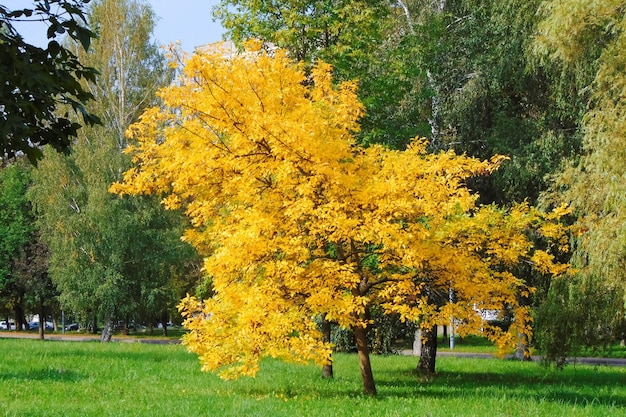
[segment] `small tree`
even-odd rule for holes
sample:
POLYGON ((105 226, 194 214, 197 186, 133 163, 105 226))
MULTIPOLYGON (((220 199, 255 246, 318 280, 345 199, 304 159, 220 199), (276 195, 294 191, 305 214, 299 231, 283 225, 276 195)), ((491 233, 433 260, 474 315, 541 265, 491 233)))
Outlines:
POLYGON ((13 274, 19 283, 20 287, 24 289, 25 299, 32 309, 31 311, 36 311, 39 317, 39 339, 44 339, 46 317, 52 312, 51 308, 59 306, 56 297, 58 294, 57 290, 48 273, 49 261, 49 251, 48 247, 41 239, 39 231, 35 231, 31 236, 30 240, 19 252, 12 262, 12 266, 13 274))
MULTIPOLYGON (((464 321, 462 332, 485 332, 500 348, 511 344, 514 338, 500 329, 485 326, 475 308, 510 309, 515 317, 512 331, 529 332, 529 310, 519 306, 516 295, 530 291, 523 281, 505 269, 525 256, 542 267, 558 272, 546 251, 533 252, 524 232, 531 228, 540 229, 542 215, 523 204, 508 212, 492 207, 476 208, 476 198, 464 184, 467 178, 492 172, 501 160, 481 161, 446 152, 435 155, 426 153, 426 142, 415 139, 405 152, 392 151, 376 145, 366 149, 356 148, 353 136, 363 109, 356 97, 356 85, 352 81, 333 86, 330 66, 320 62, 306 79, 302 66, 292 63, 285 52, 262 53, 256 43, 244 54, 225 59, 219 52, 192 56, 186 63, 176 84, 160 91, 164 105, 147 110, 128 133, 139 142, 132 150, 136 167, 126 172, 123 183, 112 186, 113 192, 165 194, 164 205, 172 209, 183 208, 193 224, 183 237, 206 257, 205 270, 212 279, 215 295, 202 301, 190 296, 180 304, 189 331, 183 342, 200 356, 204 370, 220 370, 222 378, 256 374, 259 359, 268 356, 303 362, 313 360, 322 365, 330 361, 331 345, 324 340, 314 318, 321 316, 354 330, 365 394, 376 394, 367 341, 371 307, 378 306, 386 313, 399 314, 403 320, 421 320, 425 327, 455 317, 464 321), (437 306, 432 300, 442 289, 455 291, 455 301, 437 306)), ((557 230, 543 229, 546 236, 561 238, 557 230)))

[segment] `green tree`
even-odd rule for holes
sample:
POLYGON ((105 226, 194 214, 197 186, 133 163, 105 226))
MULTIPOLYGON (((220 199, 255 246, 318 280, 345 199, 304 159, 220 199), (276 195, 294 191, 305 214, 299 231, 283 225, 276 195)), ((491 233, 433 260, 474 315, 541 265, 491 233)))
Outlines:
POLYGON ((428 93, 425 89, 426 72, 414 58, 418 47, 407 28, 404 15, 395 2, 386 2, 367 0, 350 1, 340 0, 303 0, 262 2, 246 0, 223 0, 215 10, 215 15, 226 29, 228 36, 238 43, 251 38, 258 38, 288 50, 294 59, 310 65, 321 59, 333 66, 333 77, 337 81, 359 80, 359 97, 366 107, 358 140, 364 144, 383 143, 394 148, 404 148, 412 136, 425 135, 429 130, 427 110, 428 93))
POLYGON ((21 249, 12 262, 12 273, 15 278, 19 288, 23 289, 24 294, 25 308, 38 314, 40 322, 39 331, 39 339, 44 340, 45 324, 48 314, 58 311, 57 290, 48 272, 49 266, 49 259, 50 253, 47 245, 42 241, 40 232, 37 230, 32 233, 29 242, 25 245, 21 249))
POLYGON ((30 241, 34 228, 30 212, 30 205, 26 197, 26 192, 31 180, 30 168, 24 164, 17 162, 0 169, 0 299, 4 309, 13 310, 17 329, 22 329, 24 325, 24 301, 25 291, 14 274, 12 268, 13 261, 24 247, 30 241))
POLYGON ((165 296, 173 266, 189 256, 186 245, 178 240, 176 228, 181 226, 175 213, 164 213, 156 198, 119 198, 108 193, 109 185, 120 178, 122 172, 130 166, 130 158, 122 152, 127 145, 123 134, 129 123, 135 120, 144 108, 154 103, 156 88, 169 83, 169 71, 164 59, 150 38, 154 25, 154 14, 148 5, 134 0, 103 0, 93 2, 89 14, 90 22, 99 36, 90 53, 81 52, 78 45, 73 46, 82 61, 102 70, 97 82, 85 86, 95 98, 96 109, 102 118, 102 125, 84 129, 73 146, 71 155, 67 156, 47 151, 35 176, 35 184, 31 196, 39 213, 44 237, 52 252, 50 272, 61 293, 61 303, 87 321, 93 319, 95 331, 99 319, 105 323, 102 340, 110 340, 114 319, 130 320, 139 316, 148 307, 160 314, 173 299, 165 296))
MULTIPOLYGON (((626 190, 623 178, 626 171, 626 152, 623 145, 626 131, 626 105, 624 99, 626 79, 623 69, 626 64, 626 23, 623 18, 626 2, 617 0, 561 1, 544 1, 540 9, 542 20, 538 27, 538 36, 533 46, 540 59, 551 65, 558 65, 565 79, 575 80, 574 87, 579 93, 575 100, 586 110, 577 128, 583 135, 583 148, 580 157, 571 159, 554 177, 554 184, 544 197, 545 204, 551 204, 558 198, 569 202, 579 217, 575 239, 573 262, 580 272, 576 280, 552 289, 551 299, 558 305, 568 305, 560 311, 574 311, 584 305, 585 314, 579 314, 576 319, 577 327, 570 333, 572 344, 564 339, 544 338, 545 346, 552 359, 561 360, 580 344, 602 345, 615 338, 623 338, 626 246, 623 239, 626 234, 626 190), (556 350, 555 343, 561 347, 556 350)), ((554 329, 555 323, 547 320, 548 329, 554 329)))
POLYGON ((449 0, 442 3, 441 13, 432 13, 416 20, 415 31, 420 39, 423 53, 417 57, 430 72, 433 85, 433 98, 439 102, 439 112, 430 116, 436 120, 442 146, 483 158, 498 154, 508 155, 510 160, 494 175, 476 182, 473 186, 479 191, 483 202, 505 204, 527 200, 533 203, 548 186, 547 175, 553 173, 564 159, 576 153, 579 148, 580 138, 575 129, 579 109, 574 106, 569 95, 558 97, 553 84, 556 69, 535 65, 527 52, 538 22, 537 11, 540 1, 507 0, 503 1, 467 0, 449 0))
POLYGON ((81 125, 66 112, 66 105, 82 116, 83 124, 92 125, 100 120, 84 106, 94 97, 85 89, 81 79, 94 80, 96 73, 95 69, 84 65, 75 54, 59 42, 58 38, 66 34, 87 50, 94 35, 88 28, 83 8, 90 1, 66 0, 34 0, 34 8, 13 9, 0 4, 0 72, 3 81, 0 87, 0 134, 1 141, 0 158, 9 158, 22 151, 33 162, 41 156, 40 146, 48 144, 58 150, 66 151, 81 125), (45 49, 26 43, 14 26, 15 21, 47 22, 47 36, 50 41, 45 49))
POLYGON ((261 2, 250 0, 222 0, 214 11, 214 15, 220 20, 232 39, 238 43, 256 38, 271 42, 281 48, 288 49, 296 61, 313 62, 319 58, 335 54, 348 58, 357 59, 367 53, 365 46, 378 42, 379 20, 384 20, 388 12, 386 3, 370 0, 349 1, 345 0, 298 0, 261 2))

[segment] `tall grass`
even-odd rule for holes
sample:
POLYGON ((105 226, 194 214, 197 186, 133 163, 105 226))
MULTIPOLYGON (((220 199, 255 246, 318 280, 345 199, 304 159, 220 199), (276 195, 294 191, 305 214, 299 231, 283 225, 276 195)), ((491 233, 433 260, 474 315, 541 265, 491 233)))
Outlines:
POLYGON ((449 358, 438 358, 438 375, 430 380, 420 379, 413 371, 417 358, 397 356, 376 356, 372 358, 379 394, 375 399, 362 396, 360 374, 356 357, 352 355, 335 355, 335 379, 325 381, 316 367, 293 365, 271 360, 265 361, 257 379, 244 378, 236 381, 222 381, 214 375, 200 372, 197 358, 180 346, 118 343, 67 342, 0 339, 0 416, 221 416, 537 416, 626 416, 626 370, 619 368, 570 367, 562 371, 543 368, 533 363, 519 363, 510 361, 449 358))

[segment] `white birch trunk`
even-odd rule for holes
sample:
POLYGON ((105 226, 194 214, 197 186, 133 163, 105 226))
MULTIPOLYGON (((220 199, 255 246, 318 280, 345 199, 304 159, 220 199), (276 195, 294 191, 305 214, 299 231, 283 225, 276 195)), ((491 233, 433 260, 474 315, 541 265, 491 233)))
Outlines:
POLYGON ((415 332, 414 336, 413 349, 413 356, 421 356, 422 344, 422 333, 421 328, 418 328, 415 332))

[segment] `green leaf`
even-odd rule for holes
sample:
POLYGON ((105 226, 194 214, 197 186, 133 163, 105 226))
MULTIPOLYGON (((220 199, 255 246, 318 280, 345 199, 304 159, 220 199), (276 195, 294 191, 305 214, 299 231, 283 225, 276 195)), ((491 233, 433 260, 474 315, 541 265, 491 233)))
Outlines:
POLYGON ((78 25, 75 29, 75 36, 71 36, 80 42, 82 46, 85 51, 88 51, 91 43, 91 39, 93 35, 93 33, 89 30, 78 25))

